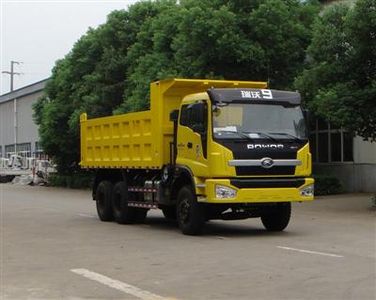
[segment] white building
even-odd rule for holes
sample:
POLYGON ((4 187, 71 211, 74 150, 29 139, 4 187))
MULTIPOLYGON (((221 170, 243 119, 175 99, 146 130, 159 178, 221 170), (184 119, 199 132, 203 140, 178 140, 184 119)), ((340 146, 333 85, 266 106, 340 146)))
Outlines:
POLYGON ((33 113, 32 106, 42 94, 45 86, 48 79, 46 79, 21 88, 0 96, 0 156, 5 157, 10 153, 15 151, 15 144, 16 146, 16 151, 27 151, 30 156, 41 151, 39 143, 38 130, 37 126, 34 122, 32 117, 33 113))
POLYGON ((364 141, 360 136, 354 136, 340 128, 335 128, 328 123, 321 120, 316 120, 311 131, 310 142, 312 157, 314 165, 313 169, 315 173, 329 174, 338 178, 341 182, 345 191, 352 192, 376 192, 376 142, 364 141))

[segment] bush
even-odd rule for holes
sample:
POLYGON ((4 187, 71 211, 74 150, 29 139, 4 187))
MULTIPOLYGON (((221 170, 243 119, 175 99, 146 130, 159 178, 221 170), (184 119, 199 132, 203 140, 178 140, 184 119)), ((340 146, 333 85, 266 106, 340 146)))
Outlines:
POLYGON ((314 174, 315 182, 315 195, 326 195, 337 194, 342 192, 342 186, 338 178, 334 177, 333 175, 317 174, 315 176, 314 174))
POLYGON ((48 181, 49 186, 62 187, 77 189, 91 188, 92 187, 93 179, 93 174, 89 173, 77 173, 68 175, 64 174, 53 174, 49 176, 48 181))
POLYGON ((65 177, 64 175, 55 174, 51 174, 48 178, 48 182, 50 186, 64 187, 66 186, 66 182, 65 177))

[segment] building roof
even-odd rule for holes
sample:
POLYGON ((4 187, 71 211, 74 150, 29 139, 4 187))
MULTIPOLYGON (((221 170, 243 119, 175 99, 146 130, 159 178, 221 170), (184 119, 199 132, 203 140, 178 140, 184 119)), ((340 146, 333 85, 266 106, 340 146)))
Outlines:
POLYGON ((43 90, 45 86, 49 79, 49 78, 42 80, 26 86, 15 90, 11 92, 4 94, 0 96, 0 103, 2 103, 10 101, 14 99, 23 97, 32 94, 36 93, 43 90))

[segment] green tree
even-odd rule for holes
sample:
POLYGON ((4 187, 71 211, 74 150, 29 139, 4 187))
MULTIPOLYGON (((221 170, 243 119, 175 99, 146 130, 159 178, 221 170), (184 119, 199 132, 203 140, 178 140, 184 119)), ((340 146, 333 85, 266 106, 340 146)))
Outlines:
POLYGON ((35 119, 39 127, 42 144, 46 152, 52 156, 58 164, 60 171, 68 171, 75 168, 79 159, 79 115, 85 111, 91 117, 95 117, 117 113, 147 109, 149 105, 149 83, 155 80, 172 77, 237 79, 244 80, 268 80, 272 87, 287 88, 291 87, 295 76, 301 71, 305 55, 305 50, 310 41, 312 21, 318 12, 319 7, 316 1, 282 0, 257 0, 253 1, 225 0, 162 0, 139 2, 129 7, 128 11, 116 11, 110 14, 106 23, 96 29, 89 30, 74 46, 71 52, 56 64, 45 94, 35 106, 35 119))
POLYGON ((314 25, 312 42, 308 49, 308 56, 309 62, 306 70, 297 78, 295 83, 298 89, 301 90, 308 104, 316 114, 367 139, 376 140, 376 4, 374 0, 358 0, 353 8, 342 5, 335 5, 327 9, 314 25))
POLYGON ((72 50, 66 57, 56 63, 49 81, 46 87, 44 95, 34 106, 34 118, 39 127, 39 133, 42 145, 46 153, 53 157, 58 166, 59 172, 69 172, 76 169, 79 161, 79 116, 81 112, 87 112, 90 117, 97 117, 112 114, 113 109, 122 103, 124 91, 127 84, 125 75, 125 71, 128 67, 127 55, 128 49, 134 42, 141 26, 145 20, 150 18, 157 13, 158 4, 146 2, 132 6, 129 11, 114 11, 108 17, 107 22, 96 29, 91 29, 77 41, 72 50))
POLYGON ((128 53, 129 61, 135 62, 127 69, 128 87, 125 92, 124 102, 115 112, 119 113, 148 108, 149 102, 148 86, 151 81, 163 78, 176 76, 192 78, 217 78, 247 80, 268 80, 271 86, 275 88, 291 88, 294 77, 301 71, 305 55, 305 50, 311 39, 311 26, 315 17, 319 11, 319 4, 315 1, 309 1, 303 2, 295 0, 286 1, 276 0, 241 1, 225 0, 182 0, 179 5, 168 5, 157 15, 143 24, 137 37, 135 44, 131 46, 128 53))

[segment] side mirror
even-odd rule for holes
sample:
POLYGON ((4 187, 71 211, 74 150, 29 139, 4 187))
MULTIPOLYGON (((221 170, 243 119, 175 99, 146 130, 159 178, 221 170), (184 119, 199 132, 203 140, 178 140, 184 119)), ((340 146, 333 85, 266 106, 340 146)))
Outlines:
POLYGON ((178 108, 177 110, 175 110, 171 111, 170 116, 170 121, 174 122, 178 120, 179 112, 178 108))
POLYGON ((307 123, 309 123, 310 119, 310 111, 307 109, 303 109, 303 115, 307 123))
POLYGON ((310 111, 307 109, 303 109, 303 116, 305 120, 306 126, 306 131, 308 138, 310 134, 310 111))

